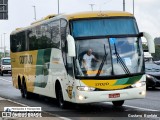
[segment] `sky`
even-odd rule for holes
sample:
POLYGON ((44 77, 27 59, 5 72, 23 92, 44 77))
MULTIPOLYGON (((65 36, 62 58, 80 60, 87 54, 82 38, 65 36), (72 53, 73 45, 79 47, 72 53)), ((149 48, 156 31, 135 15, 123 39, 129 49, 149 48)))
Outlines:
MULTIPOLYGON (((2 39, 2 46, 4 46, 4 38, 5 40, 5 45, 8 51, 10 48, 10 33, 17 28, 25 27, 30 25, 31 23, 35 21, 34 11, 34 7, 32 6, 35 6, 36 10, 36 19, 38 20, 50 14, 57 14, 58 12, 58 7, 57 3, 58 0, 8 0, 8 20, 0 20, 0 40, 2 39)), ((153 38, 158 37, 160 37, 160 0, 134 0, 135 5, 134 10, 134 14, 138 24, 139 30, 139 31, 144 32, 148 32, 153 38)), ((94 4, 93 7, 93 11, 103 11, 110 10, 115 11, 113 10, 119 11, 123 11, 123 0, 59 0, 59 9, 60 13, 72 13, 84 11, 92 11, 91 6, 90 4, 94 4)), ((125 0, 125 11, 132 13, 133 13, 133 0, 125 0)), ((1 42, 0 41, 0 46, 1 46, 1 42)))

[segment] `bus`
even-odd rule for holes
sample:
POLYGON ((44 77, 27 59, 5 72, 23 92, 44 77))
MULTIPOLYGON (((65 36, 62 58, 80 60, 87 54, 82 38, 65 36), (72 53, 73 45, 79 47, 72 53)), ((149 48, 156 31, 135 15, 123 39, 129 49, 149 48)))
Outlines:
POLYGON ((149 52, 154 54, 155 50, 154 42, 151 36, 145 32, 139 32, 136 20, 131 13, 118 11, 96 11, 92 12, 83 12, 70 14, 50 15, 42 19, 31 24, 30 26, 22 28, 18 28, 11 33, 10 38, 10 42, 12 73, 13 86, 21 91, 22 98, 31 98, 35 94, 41 95, 57 99, 58 104, 61 108, 65 107, 68 102, 79 104, 83 104, 101 102, 112 102, 114 106, 122 106, 125 100, 145 98, 146 90, 146 81, 144 59, 141 37, 145 37, 148 43, 149 52), (92 55, 98 60, 90 59, 91 68, 87 70, 84 66, 84 56, 87 52, 88 48, 92 50, 92 55))

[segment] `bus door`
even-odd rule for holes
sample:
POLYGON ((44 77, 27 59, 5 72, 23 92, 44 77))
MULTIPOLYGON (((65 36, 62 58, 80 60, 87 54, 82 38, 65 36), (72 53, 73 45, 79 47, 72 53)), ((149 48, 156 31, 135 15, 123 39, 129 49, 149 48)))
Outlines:
POLYGON ((75 82, 74 74, 73 69, 74 68, 73 65, 73 58, 68 56, 67 54, 67 64, 66 69, 67 67, 66 71, 67 69, 67 75, 68 81, 67 79, 68 83, 66 87, 68 88, 66 88, 68 95, 69 98, 72 99, 72 93, 75 82))

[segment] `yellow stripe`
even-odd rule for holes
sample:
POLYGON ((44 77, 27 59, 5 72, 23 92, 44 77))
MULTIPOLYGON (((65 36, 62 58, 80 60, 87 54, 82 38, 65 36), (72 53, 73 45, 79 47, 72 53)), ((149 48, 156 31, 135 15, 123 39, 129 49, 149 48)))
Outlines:
POLYGON ((66 15, 66 17, 70 20, 75 19, 86 18, 90 18, 103 17, 107 17, 122 16, 133 16, 133 14, 127 12, 115 11, 93 11, 89 12, 83 12, 71 14, 66 15))
POLYGON ((122 85, 113 85, 118 81, 115 79, 111 80, 80 80, 87 86, 92 87, 100 89, 108 90, 119 89, 126 88, 124 87, 130 86, 130 84, 122 85))

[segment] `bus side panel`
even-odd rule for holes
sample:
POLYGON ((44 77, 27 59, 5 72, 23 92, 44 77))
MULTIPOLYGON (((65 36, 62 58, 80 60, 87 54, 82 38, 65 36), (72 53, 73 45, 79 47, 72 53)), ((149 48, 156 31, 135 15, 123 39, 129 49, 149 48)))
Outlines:
POLYGON ((56 98, 55 89, 55 82, 58 81, 61 85, 62 91, 66 91, 65 88, 65 87, 68 82, 67 76, 63 60, 62 55, 62 53, 60 49, 53 48, 51 49, 39 50, 38 52, 38 56, 39 60, 37 60, 36 75, 35 84, 34 93, 37 93, 46 96, 56 98))
POLYGON ((36 72, 36 67, 37 55, 37 51, 35 50, 36 51, 21 52, 15 53, 11 53, 11 57, 12 73, 12 78, 13 84, 17 89, 18 87, 18 76, 22 82, 22 79, 24 79, 26 83, 27 87, 27 89, 29 92, 33 92, 34 88, 34 84, 36 72))

